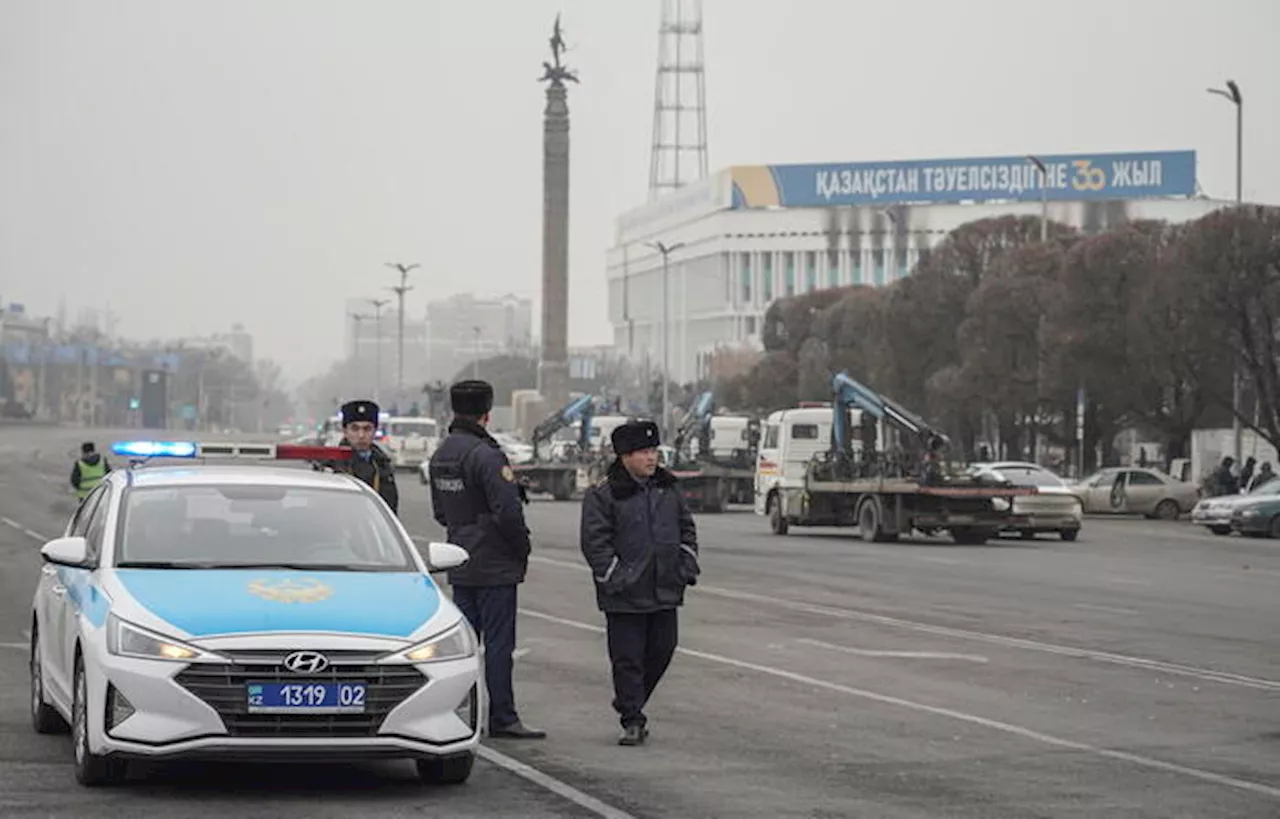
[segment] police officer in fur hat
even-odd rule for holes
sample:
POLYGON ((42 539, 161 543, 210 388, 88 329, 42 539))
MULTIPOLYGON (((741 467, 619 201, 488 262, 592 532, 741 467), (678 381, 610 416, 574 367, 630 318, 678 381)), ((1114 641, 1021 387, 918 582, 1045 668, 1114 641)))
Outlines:
POLYGON ((682 605, 686 586, 695 585, 700 572, 695 521, 674 476, 659 465, 659 429, 653 421, 631 421, 614 429, 610 439, 616 456, 604 479, 587 490, 582 503, 580 546, 594 577, 597 603, 606 618, 607 641, 615 694, 613 706, 621 721, 620 745, 643 745, 649 734, 644 709, 675 653, 678 628, 677 608, 682 605))
POLYGON ((493 403, 493 388, 486 381, 468 380, 454 384, 449 391, 454 418, 449 427, 449 434, 433 454, 429 466, 430 488, 434 518, 446 529, 448 541, 466 549, 470 557, 464 565, 448 571, 453 600, 485 643, 485 673, 490 706, 488 736, 521 739, 542 739, 546 732, 524 725, 516 711, 513 687, 513 651, 516 645, 517 587, 525 578, 531 545, 523 513, 523 493, 504 451, 486 429, 493 403))
POLYGON ((380 409, 376 403, 366 400, 349 401, 341 407, 341 413, 344 435, 338 446, 349 447, 353 450, 350 460, 326 462, 323 466, 335 471, 354 475, 372 487, 398 516, 399 499, 393 464, 389 456, 374 443, 379 421, 380 409))

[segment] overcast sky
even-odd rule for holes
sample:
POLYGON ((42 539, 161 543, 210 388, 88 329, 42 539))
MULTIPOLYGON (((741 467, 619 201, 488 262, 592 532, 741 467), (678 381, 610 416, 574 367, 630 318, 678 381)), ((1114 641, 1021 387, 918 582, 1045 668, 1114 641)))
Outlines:
MULTIPOLYGON (((110 304, 125 336, 205 335, 242 321, 257 338, 259 354, 277 358, 296 382, 341 353, 343 299, 375 294, 393 282, 384 260, 421 261, 409 307, 416 313, 430 296, 466 291, 539 295, 541 229, 541 66, 555 13, 563 10, 569 62, 582 76, 572 88, 571 344, 605 343, 603 263, 617 213, 645 201, 660 0, 0 0, 0 298, 44 313, 110 304)), ((1280 1, 966 0, 705 0, 710 165, 1180 149, 1197 150, 1201 185, 1211 197, 1234 195, 1234 123, 1230 104, 1203 89, 1234 77, 1245 94, 1245 197, 1280 203, 1280 1)))

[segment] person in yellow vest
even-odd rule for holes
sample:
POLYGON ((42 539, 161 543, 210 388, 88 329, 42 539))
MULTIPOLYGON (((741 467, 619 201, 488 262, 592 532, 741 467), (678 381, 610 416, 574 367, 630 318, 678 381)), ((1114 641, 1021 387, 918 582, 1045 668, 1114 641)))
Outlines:
POLYGON ((107 474, 111 471, 111 467, 105 457, 98 453, 93 442, 84 442, 81 446, 81 456, 73 465, 70 481, 78 500, 83 501, 101 482, 107 474))

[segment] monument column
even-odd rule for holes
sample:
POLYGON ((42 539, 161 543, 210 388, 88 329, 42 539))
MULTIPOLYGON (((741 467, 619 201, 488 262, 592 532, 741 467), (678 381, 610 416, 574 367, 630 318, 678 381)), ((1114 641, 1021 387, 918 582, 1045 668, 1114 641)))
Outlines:
POLYGON ((569 372, 567 346, 568 316, 569 119, 565 81, 578 82, 576 74, 560 63, 564 47, 558 15, 550 41, 553 63, 544 62, 544 74, 539 81, 548 82, 544 112, 543 225, 541 329, 542 338, 538 377, 538 391, 551 407, 561 407, 569 402, 569 372))

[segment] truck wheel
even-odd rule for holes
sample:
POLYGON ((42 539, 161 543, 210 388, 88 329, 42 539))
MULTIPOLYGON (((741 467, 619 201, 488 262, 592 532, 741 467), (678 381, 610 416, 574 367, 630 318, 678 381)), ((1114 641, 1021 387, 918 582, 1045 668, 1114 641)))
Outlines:
POLYGON ((705 511, 712 513, 723 513, 728 505, 730 488, 727 482, 722 480, 717 480, 704 492, 705 504, 705 511))
POLYGON ((772 532, 777 535, 786 535, 788 532, 789 524, 782 512, 782 502, 780 497, 775 495, 768 500, 770 523, 772 532))
POLYGON ((566 501, 571 499, 573 493, 575 478, 573 474, 566 472, 560 478, 555 481, 554 488, 552 494, 555 501, 566 501))
POLYGON ((895 534, 886 533, 881 524, 881 514, 879 506, 873 499, 867 499, 862 502, 858 512, 859 533, 864 542, 896 542, 899 537, 895 534))

